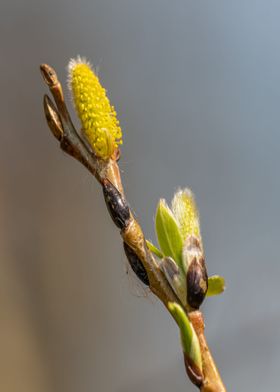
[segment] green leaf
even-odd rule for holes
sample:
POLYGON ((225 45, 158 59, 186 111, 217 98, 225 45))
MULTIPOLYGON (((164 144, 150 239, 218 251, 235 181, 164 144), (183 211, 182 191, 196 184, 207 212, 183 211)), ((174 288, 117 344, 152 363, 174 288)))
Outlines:
POLYGON ((146 240, 146 242, 148 249, 158 257, 161 258, 165 257, 164 256, 160 250, 153 244, 148 240, 146 240))
POLYGON ((160 266, 165 276, 173 290, 178 297, 182 303, 182 304, 186 306, 187 302, 186 285, 186 278, 184 273, 180 267, 179 269, 179 267, 171 257, 166 257, 161 261, 160 266))
POLYGON ((208 278, 208 289, 206 294, 209 298, 209 296, 213 296, 221 294, 225 289, 225 282, 224 278, 218 275, 213 275, 208 278))
POLYGON ((197 335, 183 308, 179 304, 168 302, 168 308, 170 312, 176 321, 179 327, 181 335, 181 340, 184 353, 191 359, 198 368, 202 371, 202 361, 200 347, 197 335))
POLYGON ((165 256, 169 256, 173 258, 176 262, 181 268, 182 262, 182 252, 183 242, 178 225, 172 212, 166 204, 165 200, 161 199, 158 204, 155 220, 155 227, 157 235, 158 240, 161 250, 165 256))

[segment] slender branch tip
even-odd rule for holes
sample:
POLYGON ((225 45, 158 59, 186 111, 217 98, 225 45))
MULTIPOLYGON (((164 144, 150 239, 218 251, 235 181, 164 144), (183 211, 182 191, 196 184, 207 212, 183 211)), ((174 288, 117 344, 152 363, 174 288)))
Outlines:
POLYGON ((43 77, 45 83, 50 87, 54 86, 58 83, 58 79, 57 75, 55 71, 52 67, 47 64, 41 64, 40 66, 40 70, 43 77))

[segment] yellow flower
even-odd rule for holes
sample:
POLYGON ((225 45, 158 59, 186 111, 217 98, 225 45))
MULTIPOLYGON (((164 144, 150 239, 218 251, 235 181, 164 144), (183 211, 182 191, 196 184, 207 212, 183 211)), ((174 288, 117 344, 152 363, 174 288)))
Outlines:
POLYGON ((172 210, 175 216, 177 221, 184 240, 190 235, 194 235, 200 239, 200 231, 199 216, 194 197, 192 193, 188 188, 183 190, 179 190, 174 196, 172 203, 172 210))
POLYGON ((77 59, 71 59, 68 66, 69 78, 69 87, 72 93, 74 104, 82 125, 82 131, 85 135, 89 143, 98 157, 105 160, 110 158, 117 146, 122 144, 122 134, 114 107, 110 103, 109 99, 106 95, 106 91, 101 85, 97 76, 93 71, 90 65, 85 59, 78 56, 77 59))

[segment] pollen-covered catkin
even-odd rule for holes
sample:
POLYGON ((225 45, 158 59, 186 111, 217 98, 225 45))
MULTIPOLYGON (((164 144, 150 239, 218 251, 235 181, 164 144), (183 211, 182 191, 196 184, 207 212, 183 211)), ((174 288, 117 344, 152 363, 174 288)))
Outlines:
POLYGON ((84 59, 79 57, 70 61, 68 68, 69 74, 68 84, 73 96, 74 105, 82 125, 82 131, 85 135, 95 154, 104 160, 109 159, 118 145, 122 144, 122 132, 117 118, 115 109, 111 104, 106 94, 106 90, 102 87, 97 76, 93 71, 89 63, 84 59))
POLYGON ((183 190, 179 190, 174 196, 172 203, 172 210, 178 222, 183 238, 186 239, 188 235, 194 235, 200 239, 200 229, 198 212, 193 194, 188 188, 183 190))

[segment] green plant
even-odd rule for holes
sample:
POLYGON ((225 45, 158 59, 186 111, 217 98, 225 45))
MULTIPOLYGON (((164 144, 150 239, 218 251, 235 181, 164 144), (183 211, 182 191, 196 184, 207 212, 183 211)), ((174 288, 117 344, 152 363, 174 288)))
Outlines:
POLYGON ((220 294, 224 289, 224 279, 218 276, 208 277, 205 263, 197 208, 191 191, 187 189, 178 191, 175 195, 170 209, 163 199, 159 201, 156 216, 156 232, 160 249, 145 239, 143 232, 127 203, 122 185, 118 162, 120 155, 119 147, 122 142, 122 135, 115 110, 108 100, 106 93, 90 66, 85 60, 80 58, 71 61, 69 67, 69 86, 72 92, 74 104, 82 125, 80 133, 74 127, 65 104, 61 85, 54 70, 46 64, 41 65, 42 75, 52 94, 54 102, 45 94, 44 99, 44 108, 47 122, 53 134, 60 143, 61 149, 78 160, 94 175, 102 187, 106 205, 114 223, 120 230, 126 255, 133 270, 139 278, 163 303, 179 327, 186 370, 192 382, 199 387, 202 392, 223 392, 225 389, 205 339, 203 316, 199 308, 205 296, 220 294))

